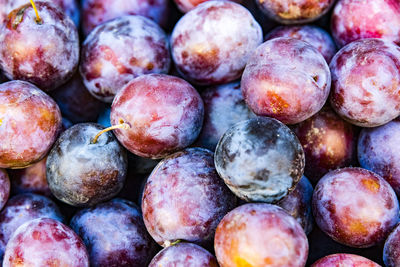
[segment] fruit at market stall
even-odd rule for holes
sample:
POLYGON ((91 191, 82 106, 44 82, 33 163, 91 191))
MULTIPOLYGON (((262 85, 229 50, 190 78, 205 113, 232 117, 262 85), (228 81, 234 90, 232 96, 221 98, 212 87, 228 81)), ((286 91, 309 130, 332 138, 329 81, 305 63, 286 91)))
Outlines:
POLYGON ((232 83, 210 87, 202 91, 201 95, 204 102, 204 119, 203 126, 196 144, 209 150, 214 151, 221 136, 232 126, 236 123, 245 120, 255 117, 255 114, 251 112, 244 101, 240 88, 240 82, 234 82, 232 83))
POLYGON ((121 199, 113 199, 111 201, 99 204, 91 208, 78 211, 71 220, 71 227, 82 239, 88 249, 91 265, 98 267, 110 267, 147 266, 151 259, 155 253, 155 243, 147 232, 142 217, 138 208, 135 204, 127 200, 121 199))
POLYGON ((340 243, 351 247, 364 248, 373 246, 386 239, 397 223, 399 214, 399 203, 394 191, 384 179, 377 175, 367 170, 360 168, 344 168, 328 172, 319 182, 315 188, 312 202, 313 214, 316 222, 320 229, 336 241, 340 243))
POLYGON ((389 267, 393 267, 400 266, 400 226, 398 225, 388 237, 386 241, 385 242, 383 253, 383 260, 385 264, 385 266, 389 267))
POLYGON ((133 153, 139 156, 156 159, 161 158, 180 150, 192 144, 196 139, 201 129, 203 121, 204 107, 202 99, 196 90, 187 82, 180 78, 172 76, 160 74, 143 75, 129 82, 116 96, 112 105, 111 116, 111 125, 119 124, 121 120, 129 125, 130 129, 116 129, 114 133, 123 146, 133 153))
POLYGON ((341 253, 342 254, 335 254, 329 255, 321 259, 314 263, 311 267, 332 267, 336 266, 357 267, 381 267, 378 264, 366 258, 357 255, 341 253))
POLYGON ((20 7, 11 12, 7 19, 0 29, 0 66, 7 78, 14 80, 24 80, 32 83, 36 85, 41 89, 47 91, 53 90, 67 81, 71 78, 78 66, 79 58, 79 41, 77 29, 71 19, 55 6, 47 2, 37 2, 36 5, 39 17, 35 14, 35 10, 30 3, 20 7))
POLYGON ((6 170, 2 169, 0 169, 0 209, 1 211, 8 200, 10 193, 10 180, 6 170))
POLYGON ((394 189, 398 196, 400 196, 400 151, 399 147, 400 141, 400 120, 397 119, 379 127, 368 129, 365 128, 361 131, 358 143, 358 158, 361 166, 378 174, 384 178, 392 187, 394 189))
POLYGON ((281 26, 277 27, 271 31, 265 36, 265 41, 270 40, 275 38, 284 37, 288 37, 298 39, 306 42, 313 46, 322 54, 328 64, 337 51, 336 46, 330 34, 323 29, 317 26, 311 25, 303 25, 301 26, 281 26))
POLYGON ((90 33, 83 44, 82 51, 80 70, 85 85, 91 94, 102 101, 111 103, 117 92, 125 85, 133 79, 143 74, 158 73, 168 74, 170 63, 170 54, 168 44, 167 37, 163 30, 154 22, 149 19, 142 16, 131 16, 119 17, 98 26, 90 33))
POLYGON ((337 53, 330 63, 330 67, 332 75, 332 90, 330 98, 331 105, 340 116, 351 123, 363 127, 376 127, 384 124, 392 120, 400 115, 400 78, 399 74, 400 68, 400 47, 391 42, 380 39, 365 39, 355 41, 344 47, 337 53))
POLYGON ((241 80, 241 87, 244 99, 251 110, 256 114, 262 116, 267 116, 275 118, 286 124, 293 124, 298 123, 307 119, 319 111, 327 100, 331 84, 331 78, 329 68, 324 58, 315 47, 304 41, 292 38, 282 37, 269 40, 258 47, 252 54, 247 64, 241 80))
POLYGON ((6 205, 0 214, 0 258, 2 257, 6 246, 11 236, 17 229, 20 226, 26 222, 39 218, 51 218, 63 222, 64 220, 60 210, 54 202, 48 198, 40 195, 32 194, 19 194, 9 199, 6 205))
POLYGON ((149 267, 172 266, 198 267, 218 267, 217 261, 215 257, 209 252, 203 248, 197 245, 190 243, 178 243, 178 244, 165 248, 156 255, 150 263, 149 267))
POLYGON ((332 15, 331 26, 332 34, 337 45, 341 47, 356 40, 370 38, 380 38, 400 44, 400 2, 396 0, 376 0, 372 1, 366 0, 339 0, 334 9, 332 15))
POLYGON ((346 167, 356 162, 357 131, 355 127, 349 123, 343 120, 332 110, 328 107, 324 107, 320 112, 307 120, 295 125, 292 129, 298 138, 304 148, 306 162, 305 169, 305 174, 314 185, 327 173, 332 170, 342 167, 346 167))
POLYGON ((222 137, 217 146, 215 154, 215 164, 217 172, 231 190, 239 197, 247 201, 274 203, 282 199, 293 190, 303 175, 304 167, 304 153, 300 143, 294 133, 286 126, 280 122, 274 119, 266 117, 259 117, 252 119, 240 122, 231 127, 222 137))
POLYGON ((249 58, 253 51, 262 41, 262 31, 260 26, 249 11, 241 5, 228 1, 208 1, 201 4, 194 9, 183 16, 175 26, 171 36, 171 50, 173 59, 178 72, 190 82, 200 85, 209 85, 227 83, 240 78, 244 68, 249 58))
POLYGON ((166 247, 178 240, 182 240, 203 245, 208 245, 212 242, 215 230, 219 222, 226 213, 235 207, 236 203, 236 199, 217 174, 214 165, 212 152, 201 148, 190 148, 179 152, 178 152, 166 158, 157 165, 147 180, 142 197, 142 210, 144 220, 147 230, 156 242, 162 246, 166 247))
POLYGON ((39 218, 26 223, 19 227, 13 235, 7 245, 3 262, 3 267, 28 266, 70 266, 89 267, 88 253, 81 239, 68 227, 62 223, 53 219, 47 218, 39 218))
POLYGON ((81 0, 82 6, 82 28, 85 35, 87 35, 97 26, 107 21, 126 15, 140 15, 149 18, 158 23, 162 27, 166 26, 169 15, 169 1, 165 0, 89 0, 81 0))
POLYGON ((110 199, 116 195, 122 189, 127 173, 127 157, 126 152, 111 132, 105 132, 95 139, 104 128, 96 123, 82 123, 75 125, 63 132, 54 145, 47 158, 47 178, 50 189, 55 197, 64 202, 70 205, 78 207, 88 207, 110 199))
POLYGON ((238 207, 227 214, 221 221, 216 230, 214 246, 218 262, 221 267, 239 267, 246 266, 259 267, 270 266, 304 267, 306 262, 308 253, 308 243, 307 238, 302 228, 298 222, 281 208, 274 205, 258 203, 260 204, 246 204, 238 207))
POLYGON ((56 102, 34 85, 27 82, 19 81, 10 81, 0 85, 0 168, 24 168, 42 159, 48 152, 55 141, 61 129, 61 114, 56 102))

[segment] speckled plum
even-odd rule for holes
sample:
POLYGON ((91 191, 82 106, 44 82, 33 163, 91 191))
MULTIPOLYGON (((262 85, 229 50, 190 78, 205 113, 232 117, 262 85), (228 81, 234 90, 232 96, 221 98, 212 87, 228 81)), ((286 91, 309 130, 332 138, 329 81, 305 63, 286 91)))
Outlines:
POLYGON ((149 158, 161 158, 187 147, 195 141, 199 134, 202 126, 204 113, 204 104, 198 92, 188 83, 184 80, 177 77, 160 74, 143 75, 131 81, 118 93, 113 102, 111 113, 111 125, 119 124, 122 120, 130 125, 130 129, 118 129, 114 131, 115 134, 124 147, 136 155, 149 158))
POLYGON ((322 258, 310 266, 313 267, 337 267, 341 266, 350 267, 380 267, 380 265, 366 258, 357 255, 341 253, 342 254, 334 254, 326 256, 322 258))
POLYGON ((247 201, 275 203, 280 200, 293 190, 303 174, 305 161, 304 158, 304 153, 300 143, 294 133, 285 125, 274 119, 266 117, 260 117, 240 122, 231 127, 221 138, 217 146, 215 154, 215 164, 217 172, 231 190, 239 197, 247 201))
MULTIPOLYGON (((174 1, 178 8, 181 12, 186 13, 191 10, 193 9, 200 4, 210 0, 174 0, 174 1)), ((241 0, 230 0, 239 3, 243 1, 241 0)))
POLYGON ((251 110, 258 115, 276 118, 286 124, 293 124, 298 123, 307 119, 316 113, 321 109, 328 97, 331 84, 331 78, 329 68, 325 60, 316 48, 304 41, 292 38, 283 37, 270 40, 259 46, 252 54, 243 74, 241 82, 241 87, 244 99, 251 110))
POLYGON ((56 102, 35 86, 29 83, 20 81, 10 81, 0 85, 0 168, 22 168, 41 160, 48 152, 55 141, 61 129, 61 114, 56 102))
POLYGON ((97 26, 107 21, 126 15, 140 15, 149 18, 153 20, 162 26, 166 26, 167 21, 169 14, 169 1, 165 0, 89 0, 82 0, 82 28, 85 35, 87 35, 97 26))
POLYGON ((315 184, 330 170, 349 166, 356 161, 356 155, 357 135, 355 127, 349 123, 343 120, 334 112, 329 107, 325 107, 318 113, 307 120, 295 125, 292 129, 300 141, 304 149, 306 162, 305 169, 305 175, 315 184))
POLYGON ((10 198, 6 205, 0 214, 0 258, 2 257, 6 246, 11 236, 17 228, 26 222, 39 218, 50 218, 61 221, 63 222, 63 218, 56 204, 48 198, 43 196, 29 193, 30 194, 20 194, 10 198))
POLYGON ((201 148, 191 148, 178 152, 166 158, 157 165, 147 180, 142 199, 142 209, 144 221, 147 229, 150 234, 157 243, 165 247, 178 240, 182 240, 207 245, 213 239, 215 230, 219 222, 226 213, 236 206, 236 201, 234 196, 225 185, 216 172, 213 161, 213 156, 212 152, 201 148))
POLYGON ((0 169, 0 210, 2 210, 8 199, 10 194, 10 180, 6 170, 2 169, 0 169))
POLYGON ((383 256, 383 260, 385 264, 385 266, 390 267, 395 267, 400 266, 400 225, 398 225, 387 238, 384 245, 383 256))
POLYGON ((91 206, 110 199, 116 195, 122 189, 127 173, 127 157, 126 152, 111 132, 102 133, 96 143, 92 143, 93 139, 98 133, 105 128, 95 123, 83 123, 75 125, 63 132, 54 145, 48 156, 46 164, 47 174, 47 179, 50 189, 55 197, 64 202, 73 206, 82 207, 91 206))
POLYGON ((201 92, 201 95, 204 102, 204 119, 203 126, 196 144, 207 149, 214 151, 221 136, 232 126, 236 123, 245 120, 255 117, 255 114, 250 111, 244 101, 240 88, 240 82, 234 82, 227 84, 218 86, 214 86, 206 89, 201 92))
POLYGON ((189 243, 178 243, 178 244, 165 248, 156 255, 150 263, 149 267, 158 267, 162 266, 167 267, 179 266, 192 267, 219 267, 216 258, 209 252, 203 248, 197 245, 189 243))
POLYGON ((49 93, 57 103, 60 108, 62 114, 67 118, 73 123, 90 122, 96 121, 98 116, 101 111, 105 106, 102 102, 92 96, 85 87, 79 73, 76 73, 71 80, 56 90, 49 93))
MULTIPOLYGON (((80 10, 78 5, 77 0, 41 0, 39 1, 45 2, 50 2, 52 3, 66 13, 73 21, 77 28, 79 26, 80 18, 80 10)), ((0 22, 6 19, 9 13, 15 9, 28 3, 29 3, 29 0, 1 0, 0 3, 0 22)), ((35 1, 35 3, 38 2, 38 1, 35 1)))
POLYGON ((147 232, 142 217, 138 208, 135 204, 127 200, 121 199, 113 199, 114 200, 94 206, 93 208, 81 210, 71 219, 71 228, 81 237, 88 249, 91 265, 98 267, 117 267, 140 266, 147 266, 155 253, 155 244, 147 232))
POLYGON ((265 14, 270 18, 280 23, 285 24, 293 24, 308 23, 316 20, 326 14, 335 1, 336 0, 257 0, 256 2, 261 11, 265 14))
POLYGON ((130 81, 136 77, 144 74, 155 73, 168 73, 170 65, 170 56, 166 34, 163 31, 156 23, 145 17, 131 15, 116 18, 98 26, 90 33, 83 44, 82 51, 80 70, 82 76, 86 87, 93 96, 105 102, 111 102, 119 90, 130 81))
POLYGON ((308 43, 317 49, 323 56, 328 64, 335 54, 337 50, 336 46, 330 34, 323 29, 317 26, 311 25, 303 25, 301 26, 280 26, 274 29, 265 36, 265 41, 272 39, 282 37, 288 37, 297 39, 302 40, 308 43))
POLYGON ((313 196, 312 205, 314 218, 320 229, 336 241, 340 243, 348 246, 361 248, 370 247, 384 240, 397 223, 399 214, 399 204, 394 191, 384 179, 377 175, 367 170, 360 168, 345 168, 337 170, 331 171, 322 178, 315 188, 313 196))
POLYGON ((331 105, 340 116, 346 120, 356 125, 363 127, 374 127, 382 125, 392 120, 400 115, 400 48, 389 41, 385 41, 381 39, 364 39, 355 41, 341 49, 335 56, 330 63, 330 67, 332 74, 332 92, 330 98, 331 105))
POLYGON ((308 251, 308 243, 307 238, 302 228, 298 222, 281 208, 273 205, 272 204, 246 204, 238 207, 227 214, 218 225, 215 236, 215 241, 214 245, 217 259, 221 267, 240 267, 244 266, 261 267, 279 267, 283 266, 288 267, 304 267, 307 259, 308 251))
POLYGON ((37 2, 36 6, 43 22, 38 24, 34 9, 31 4, 27 4, 16 9, 10 14, 4 24, 0 29, 0 65, 5 74, 9 79, 16 80, 24 80, 36 84, 40 89, 49 91, 58 87, 70 79, 78 66, 79 58, 79 41, 77 29, 71 19, 55 6, 47 2, 37 2))
POLYGON ((334 9, 332 15, 331 24, 332 34, 339 48, 356 40, 370 38, 380 38, 400 44, 400 2, 396 0, 376 0, 372 1, 364 0, 339 0, 334 9))
POLYGON ((260 26, 247 9, 240 5, 229 1, 207 1, 186 14, 176 24, 171 36, 171 46, 172 56, 176 67, 179 73, 188 80, 195 84, 204 85, 227 83, 236 79, 240 78, 244 68, 251 54, 262 41, 262 31, 260 26))
POLYGON ((9 175, 11 179, 12 189, 13 194, 29 193, 33 193, 42 195, 46 196, 50 196, 52 195, 46 179, 46 164, 47 156, 40 161, 26 168, 22 169, 13 170, 9 170, 9 175))
POLYGON ((28 266, 34 267, 47 266, 80 267, 89 267, 88 253, 81 239, 68 227, 62 223, 53 219, 47 218, 39 218, 26 223, 19 227, 12 236, 6 248, 3 263, 3 267, 28 266))
POLYGON ((307 235, 312 231, 313 227, 313 219, 312 214, 311 203, 313 192, 313 188, 309 180, 304 176, 303 176, 298 183, 293 191, 283 199, 276 204, 284 209, 288 213, 293 216, 302 227, 307 235))
POLYGON ((390 184, 399 197, 400 195, 400 153, 399 149, 400 139, 400 120, 394 120, 382 126, 369 129, 365 128, 361 131, 358 143, 358 159, 362 167, 372 171, 380 175, 390 184))

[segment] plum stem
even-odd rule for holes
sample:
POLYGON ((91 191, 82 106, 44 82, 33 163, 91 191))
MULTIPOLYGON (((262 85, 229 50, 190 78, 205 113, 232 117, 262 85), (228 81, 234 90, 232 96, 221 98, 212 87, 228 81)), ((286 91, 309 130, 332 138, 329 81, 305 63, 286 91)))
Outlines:
POLYGON ((37 9, 35 4, 33 0, 30 0, 30 2, 35 12, 36 16, 36 21, 38 24, 42 24, 43 21, 42 20, 37 9))
POLYGON ((92 144, 96 144, 99 137, 104 133, 112 130, 119 129, 128 129, 130 128, 129 124, 126 123, 122 120, 120 120, 120 124, 115 125, 104 129, 97 134, 93 139, 91 143, 92 144))
POLYGON ((168 247, 173 246, 181 242, 181 240, 177 239, 179 240, 176 240, 172 242, 168 240, 164 242, 164 247, 168 247))

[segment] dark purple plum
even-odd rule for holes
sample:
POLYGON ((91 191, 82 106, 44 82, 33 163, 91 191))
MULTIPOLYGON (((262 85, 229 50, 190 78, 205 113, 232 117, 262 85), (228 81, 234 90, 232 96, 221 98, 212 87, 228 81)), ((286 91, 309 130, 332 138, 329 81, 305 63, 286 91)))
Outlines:
POLYGON ((328 172, 319 182, 315 188, 312 202, 313 214, 316 222, 320 229, 336 241, 340 243, 351 247, 362 248, 370 247, 377 244, 386 238, 398 222, 399 214, 399 203, 394 191, 384 179, 370 171, 360 168, 344 168, 328 172))
POLYGON ((111 201, 99 204, 91 208, 80 210, 72 219, 70 224, 72 229, 81 237, 88 249, 91 265, 98 267, 112 267, 145 266, 149 263, 155 253, 155 244, 146 230, 142 217, 138 208, 135 204, 127 200, 121 199, 113 199, 111 201))
POLYGON ((157 243, 165 247, 178 240, 183 240, 204 245, 208 245, 212 241, 216 227, 224 215, 236 206, 236 200, 234 196, 225 185, 216 172, 214 165, 212 152, 201 148, 191 148, 178 152, 166 158, 159 163, 148 178, 144 190, 142 201, 142 209, 144 221, 147 229, 150 234, 157 243))
POLYGON ((244 267, 242 266, 263 267, 267 266, 274 267, 304 267, 307 259, 308 251, 308 243, 307 238, 302 228, 298 222, 281 208, 274 205, 258 203, 260 204, 246 204, 238 207, 227 214, 221 221, 216 230, 214 246, 218 262, 221 267, 244 267))
POLYGON ((381 267, 378 264, 366 258, 357 255, 341 253, 342 254, 335 254, 329 255, 323 258, 322 258, 310 266, 313 267, 334 267, 338 266, 353 267, 381 267))
POLYGON ((8 200, 8 199, 10 195, 10 180, 6 170, 4 169, 0 169, 0 209, 1 211, 8 200))
POLYGON ((47 179, 50 189, 55 197, 64 202, 73 206, 82 207, 91 206, 110 199, 116 195, 122 189, 127 173, 127 157, 126 152, 111 132, 104 132, 94 144, 94 139, 97 134, 105 128, 95 123, 81 123, 73 126, 62 133, 50 152, 47 159, 47 179))
POLYGON ((385 266, 390 267, 395 267, 400 266, 400 225, 398 225, 392 232, 388 237, 385 242, 383 253, 383 260, 385 264, 385 266))
POLYGON ((266 117, 260 117, 240 122, 231 127, 222 137, 219 142, 215 152, 215 165, 218 173, 232 191, 239 197, 247 201, 275 203, 283 198, 291 192, 302 177, 305 163, 303 150, 300 143, 294 133, 286 126, 277 120, 266 117))
POLYGON ((178 243, 178 244, 165 248, 158 253, 153 259, 148 267, 158 267, 162 266, 167 267, 179 266, 192 267, 219 267, 216 258, 209 252, 203 248, 195 244, 189 243, 178 243))
POLYGON ((18 228, 12 236, 6 248, 3 263, 3 267, 28 266, 37 267, 41 266, 56 267, 89 267, 89 260, 88 253, 82 241, 74 232, 74 231, 59 221, 49 218, 40 218, 25 223, 18 228))

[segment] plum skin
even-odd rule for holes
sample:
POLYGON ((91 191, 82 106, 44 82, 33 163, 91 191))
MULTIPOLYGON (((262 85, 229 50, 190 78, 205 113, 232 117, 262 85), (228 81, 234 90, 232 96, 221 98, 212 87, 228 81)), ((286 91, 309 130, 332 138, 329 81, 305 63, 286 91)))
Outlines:
POLYGON ((366 258, 357 255, 351 254, 340 253, 338 254, 332 254, 324 257, 318 260, 318 261, 311 265, 311 267, 315 267, 336 266, 359 267, 377 267, 381 266, 372 261, 366 258))

